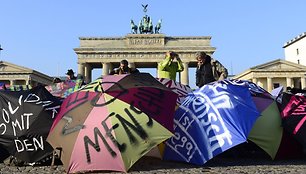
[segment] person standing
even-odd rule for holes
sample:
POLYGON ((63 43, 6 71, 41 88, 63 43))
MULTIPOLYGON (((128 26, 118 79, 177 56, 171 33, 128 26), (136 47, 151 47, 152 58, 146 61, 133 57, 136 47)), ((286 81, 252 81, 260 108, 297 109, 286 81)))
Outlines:
POLYGON ((128 63, 129 64, 127 60, 121 60, 120 65, 118 68, 116 68, 109 73, 109 75, 113 75, 128 74, 139 73, 139 70, 135 68, 132 68, 128 67, 128 63))
POLYGON ((185 69, 184 68, 183 64, 177 53, 169 51, 169 52, 166 53, 165 58, 165 59, 160 62, 159 61, 158 68, 158 77, 161 78, 165 78, 170 79, 176 81, 176 74, 177 72, 181 72, 185 69), (173 60, 176 59, 176 61, 173 60))
POLYGON ((227 78, 228 74, 228 72, 226 68, 218 61, 212 58, 204 52, 197 52, 196 55, 197 62, 196 75, 196 85, 199 87, 205 86, 204 85, 214 81, 223 80, 227 78))
POLYGON ((74 74, 74 71, 72 69, 68 69, 67 73, 66 74, 67 80, 76 80, 76 78, 74 74))
POLYGON ((53 79, 53 84, 57 83, 61 83, 62 81, 60 78, 56 77, 53 79))

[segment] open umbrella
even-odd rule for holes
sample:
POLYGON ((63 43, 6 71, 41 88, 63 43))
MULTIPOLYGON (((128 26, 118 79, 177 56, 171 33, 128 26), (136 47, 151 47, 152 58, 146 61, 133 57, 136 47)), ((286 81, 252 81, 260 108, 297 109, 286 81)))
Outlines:
POLYGON ((262 149, 273 159, 278 158, 278 159, 283 158, 299 157, 300 151, 297 142, 293 141, 283 130, 282 122, 277 100, 276 97, 280 95, 282 88, 278 88, 274 91, 278 91, 273 95, 271 94, 259 86, 252 82, 247 81, 243 81, 244 85, 248 86, 254 102, 261 116, 257 119, 248 136, 248 139, 253 142, 262 149), (289 147, 297 147, 293 149, 289 147))
MULTIPOLYGON (((158 81, 175 93, 179 95, 178 96, 176 104, 176 109, 178 108, 185 99, 186 98, 188 94, 192 92, 192 90, 189 85, 185 85, 170 79, 164 78, 156 78, 158 81)), ((162 159, 163 157, 165 145, 164 142, 154 148, 149 152, 145 155, 147 156, 156 157, 162 159)))
POLYGON ((149 151, 158 144, 172 136, 174 111, 177 95, 165 87, 149 74, 145 73, 139 73, 137 74, 123 75, 105 76, 84 87, 68 96, 63 102, 59 116, 60 120, 55 121, 53 128, 48 137, 48 140, 53 147, 62 149, 61 159, 67 172, 99 171, 103 170, 110 171, 127 171, 138 159, 149 151))
POLYGON ((0 90, 5 90, 6 88, 5 87, 5 83, 0 82, 0 90))
POLYGON ((306 101, 306 97, 301 95, 301 96, 296 95, 287 93, 283 93, 282 99, 281 110, 282 121, 284 129, 288 132, 299 142, 300 142, 303 147, 304 151, 305 154, 306 150, 306 101))
POLYGON ((15 91, 19 91, 28 90, 32 88, 32 86, 30 85, 16 85, 2 84, 4 85, 0 86, 0 90, 15 91))
POLYGON ((34 162, 38 161, 46 156, 51 154, 53 150, 51 146, 45 141, 61 103, 42 86, 37 86, 37 87, 24 91, 0 91, 0 108, 2 113, 2 117, 0 117, 0 143, 9 153, 17 158, 26 162, 34 162))
POLYGON ((192 92, 192 90, 189 85, 185 85, 170 79, 164 78, 156 78, 158 81, 170 89, 177 94, 178 94, 177 104, 179 105, 183 102, 186 97, 187 97, 188 93, 192 92))
MULTIPOLYGON (((74 80, 68 80, 61 82, 52 84, 52 85, 45 86, 45 87, 52 95, 60 98, 64 98, 68 96, 67 94, 69 89, 70 90, 71 90, 75 88, 78 89, 80 87, 76 81, 74 80)), ((70 91, 69 94, 71 93, 70 91)))
POLYGON ((275 98, 276 98, 280 95, 281 95, 284 89, 284 87, 282 86, 280 86, 276 88, 271 91, 271 95, 275 98))
POLYGON ((279 110, 276 102, 271 94, 261 87, 254 83, 249 81, 241 80, 240 79, 239 83, 244 85, 248 88, 250 92, 257 109, 260 113, 261 116, 257 119, 251 130, 247 138, 253 142, 262 149, 273 159, 274 159, 278 151, 282 139, 283 129, 281 125, 281 119, 279 110))
POLYGON ((281 144, 283 133, 283 128, 281 124, 281 119, 279 110, 277 105, 275 101, 274 100, 267 108, 262 111, 260 111, 261 117, 258 118, 251 131, 248 137, 248 139, 252 141, 253 142, 267 153, 273 159, 274 159, 278 152, 279 148, 281 144))
POLYGON ((174 120, 175 124, 175 135, 166 141, 166 146, 164 154, 164 159, 169 160, 182 161, 194 164, 202 165, 215 156, 237 145, 246 141, 249 133, 259 114, 249 92, 248 88, 245 86, 237 84, 235 81, 225 80, 208 84, 188 95, 184 101, 176 111, 174 120))

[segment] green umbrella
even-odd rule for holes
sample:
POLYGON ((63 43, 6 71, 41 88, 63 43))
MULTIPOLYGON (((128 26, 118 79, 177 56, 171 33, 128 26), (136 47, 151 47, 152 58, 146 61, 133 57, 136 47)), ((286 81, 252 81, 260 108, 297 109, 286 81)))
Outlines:
POLYGON ((257 119, 255 124, 252 129, 248 137, 248 139, 255 143, 258 146, 271 156, 272 159, 274 159, 277 153, 281 143, 283 133, 283 129, 281 125, 282 123, 279 109, 278 108, 277 103, 274 101, 267 107, 261 112, 261 116, 257 119))

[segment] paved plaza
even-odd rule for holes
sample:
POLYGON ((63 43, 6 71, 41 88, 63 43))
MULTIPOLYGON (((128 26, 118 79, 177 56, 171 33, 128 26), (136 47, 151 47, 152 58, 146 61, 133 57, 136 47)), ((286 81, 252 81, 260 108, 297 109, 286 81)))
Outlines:
MULTIPOLYGON (((239 158, 235 159, 231 158, 215 158, 210 161, 203 166, 197 166, 183 163, 164 161, 155 158, 145 157, 137 162, 130 170, 128 173, 135 174, 167 174, 171 173, 176 174, 184 174, 188 173, 193 174, 205 173, 216 174, 220 174, 235 173, 252 174, 256 173, 261 174, 276 174, 280 173, 295 174, 306 174, 306 159, 277 160, 273 161, 269 159, 255 158, 239 158)), ((27 173, 36 174, 49 173, 58 174, 65 173, 64 169, 62 165, 57 165, 53 167, 49 166, 24 166, 18 167, 12 166, 8 166, 2 163, 0 165, 0 174, 23 174, 27 173)), ((118 172, 99 172, 102 173, 111 173, 118 174, 118 172)))

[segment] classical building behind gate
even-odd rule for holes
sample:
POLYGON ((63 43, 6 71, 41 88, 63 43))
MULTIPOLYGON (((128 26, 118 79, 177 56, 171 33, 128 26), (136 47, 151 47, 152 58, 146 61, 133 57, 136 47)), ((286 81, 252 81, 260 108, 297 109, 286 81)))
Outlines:
POLYGON ((0 83, 3 83, 9 85, 26 85, 35 86, 39 84, 46 85, 52 84, 53 78, 49 76, 34 70, 21 66, 11 63, 4 61, 0 61, 0 83))
POLYGON ((306 86, 306 80, 305 76, 306 72, 306 66, 301 65, 293 62, 279 59, 259 65, 252 67, 248 69, 242 73, 235 76, 234 77, 235 79, 239 79, 248 80, 253 82, 270 92, 275 88, 279 87, 279 86, 295 88, 299 88, 304 89, 306 86))

